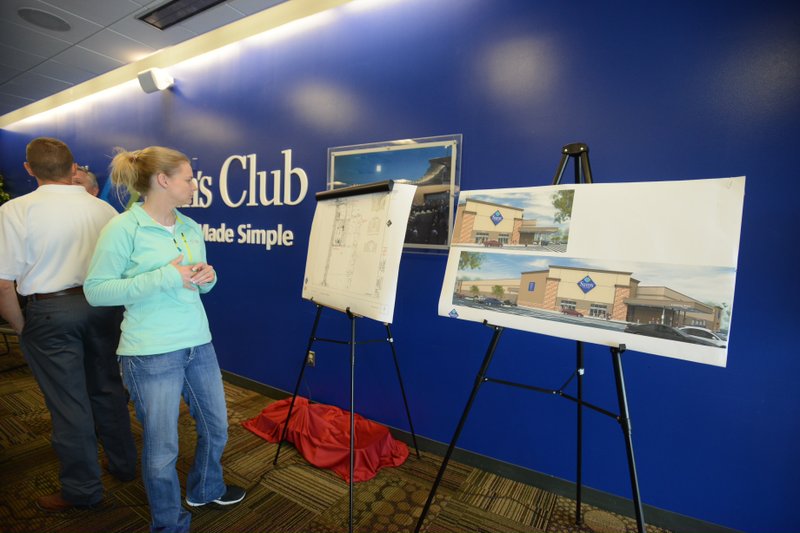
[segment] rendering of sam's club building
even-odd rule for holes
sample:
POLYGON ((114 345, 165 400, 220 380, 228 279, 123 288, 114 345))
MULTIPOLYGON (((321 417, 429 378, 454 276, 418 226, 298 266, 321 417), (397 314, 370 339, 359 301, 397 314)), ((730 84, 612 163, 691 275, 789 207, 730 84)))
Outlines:
POLYGON ((720 330, 722 308, 706 304, 665 286, 641 286, 639 281, 632 277, 632 273, 606 270, 555 266, 551 265, 548 269, 525 272, 517 279, 457 280, 456 293, 462 296, 494 297, 513 305, 631 323, 657 323, 677 327, 688 325, 699 326, 715 331, 720 330))
POLYGON ((477 200, 469 199, 458 206, 456 215, 453 242, 458 243, 470 243, 483 244, 487 242, 495 242, 501 245, 523 245, 548 243, 560 238, 558 227, 539 225, 536 219, 523 219, 524 210, 516 207, 477 200))

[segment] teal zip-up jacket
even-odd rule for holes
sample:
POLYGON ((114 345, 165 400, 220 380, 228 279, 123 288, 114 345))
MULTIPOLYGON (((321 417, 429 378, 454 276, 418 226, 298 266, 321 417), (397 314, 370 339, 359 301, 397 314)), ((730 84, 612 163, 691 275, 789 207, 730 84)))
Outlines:
POLYGON ((199 286, 197 291, 184 288, 180 272, 169 263, 183 253, 183 265, 206 262, 205 244, 201 228, 197 223, 176 210, 176 221, 174 235, 151 218, 137 202, 127 211, 113 218, 103 229, 98 240, 84 285, 84 291, 88 302, 94 306, 125 305, 121 337, 117 354, 126 356, 159 354, 201 345, 212 341, 208 321, 200 295, 211 290, 218 280, 199 286))

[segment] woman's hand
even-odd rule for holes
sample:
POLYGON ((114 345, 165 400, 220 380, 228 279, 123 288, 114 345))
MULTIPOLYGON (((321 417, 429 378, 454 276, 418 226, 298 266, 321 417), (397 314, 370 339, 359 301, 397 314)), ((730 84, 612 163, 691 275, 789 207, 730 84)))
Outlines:
POLYGON ((185 288, 195 291, 198 289, 192 279, 195 274, 195 269, 196 265, 182 265, 180 264, 183 259, 183 255, 182 254, 169 263, 177 269, 181 276, 185 288))
POLYGON ((190 281, 196 285, 202 285, 208 283, 213 282, 215 278, 215 272, 213 267, 206 263, 201 262, 193 264, 191 267, 193 274, 190 281))

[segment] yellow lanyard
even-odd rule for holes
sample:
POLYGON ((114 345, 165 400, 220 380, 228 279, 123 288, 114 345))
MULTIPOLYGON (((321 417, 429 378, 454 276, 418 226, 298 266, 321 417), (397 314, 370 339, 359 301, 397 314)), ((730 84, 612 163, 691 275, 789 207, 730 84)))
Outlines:
MULTIPOLYGON (((181 231, 181 237, 186 249, 186 252, 188 257, 189 263, 194 263, 190 247, 184 233, 181 231)), ((183 253, 183 251, 175 237, 173 237, 173 241, 177 250, 181 253, 183 253)))
MULTIPOLYGON (((193 264, 194 262, 191 251, 190 247, 184 233, 181 231, 181 237, 186 249, 186 252, 188 257, 189 263, 193 264)), ((175 237, 173 235, 173 241, 177 250, 181 253, 183 253, 183 251, 175 237)), ((182 222, 180 216, 176 214, 176 224, 182 222)))

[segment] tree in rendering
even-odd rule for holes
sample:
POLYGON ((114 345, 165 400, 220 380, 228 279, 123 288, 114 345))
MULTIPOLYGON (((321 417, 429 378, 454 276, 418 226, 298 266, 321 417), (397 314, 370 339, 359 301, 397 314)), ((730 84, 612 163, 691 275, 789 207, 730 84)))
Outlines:
POLYGON ((556 210, 556 214, 554 216, 555 223, 561 223, 570 219, 572 210, 574 194, 574 189, 568 190, 561 190, 553 194, 551 198, 553 206, 556 210))
POLYGON ((483 254, 478 253, 474 252, 466 252, 462 251, 459 257, 459 270, 475 270, 480 268, 482 264, 484 259, 483 254))

